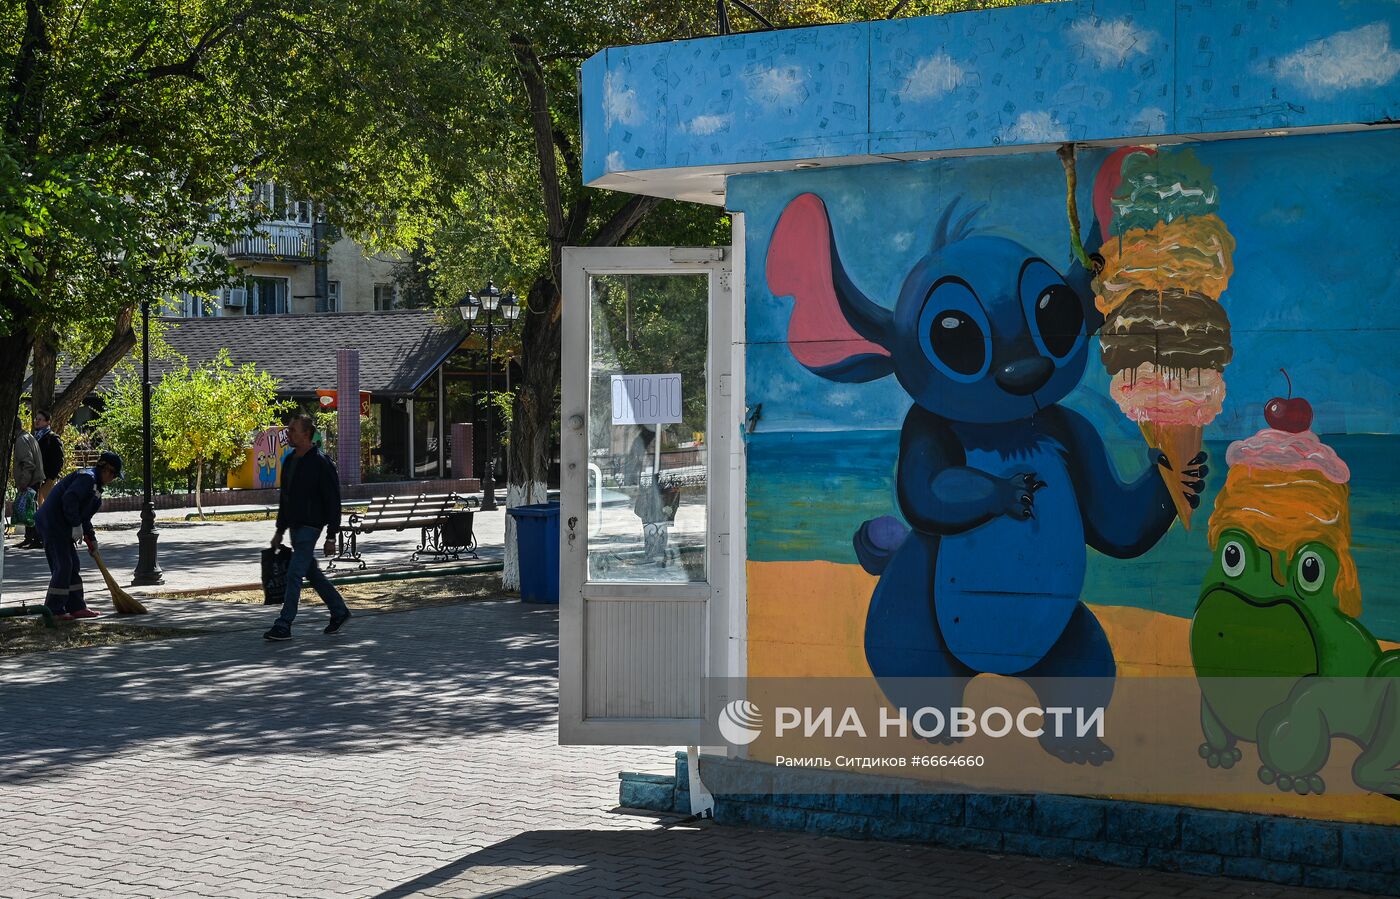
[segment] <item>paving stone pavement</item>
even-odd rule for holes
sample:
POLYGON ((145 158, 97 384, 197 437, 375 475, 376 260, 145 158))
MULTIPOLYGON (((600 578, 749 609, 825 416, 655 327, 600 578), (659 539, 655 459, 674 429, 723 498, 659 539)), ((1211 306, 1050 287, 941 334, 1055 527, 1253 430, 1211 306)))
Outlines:
POLYGON ((1309 896, 1343 895, 1227 880, 684 823, 673 817, 630 814, 615 808, 620 770, 665 771, 672 761, 668 749, 556 746, 556 614, 552 608, 490 601, 364 617, 333 639, 305 626, 292 643, 268 645, 247 630, 98 649, 59 651, 0 660, 0 897, 315 897, 880 895, 1138 897, 1309 896))

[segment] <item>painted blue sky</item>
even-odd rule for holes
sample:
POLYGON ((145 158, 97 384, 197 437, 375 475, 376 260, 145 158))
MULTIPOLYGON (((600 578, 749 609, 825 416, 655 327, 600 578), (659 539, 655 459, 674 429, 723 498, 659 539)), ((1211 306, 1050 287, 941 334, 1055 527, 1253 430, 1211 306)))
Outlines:
MULTIPOLYGON (((1219 440, 1245 436, 1263 426, 1262 405, 1287 390, 1278 369, 1287 367, 1297 393, 1313 403, 1319 433, 1395 433, 1400 416, 1400 258, 1396 212, 1400 192, 1400 133, 1393 132, 1226 141, 1194 145, 1198 158, 1212 170, 1221 195, 1220 213, 1237 242, 1234 276, 1223 301, 1232 323, 1235 358, 1228 368, 1225 410, 1206 434, 1219 440)), ((822 380, 797 364, 785 344, 791 302, 768 292, 764 263, 769 235, 785 203, 804 191, 819 193, 828 207, 842 262, 857 285, 879 303, 891 305, 906 274, 929 246, 938 215, 950 201, 984 206, 976 224, 983 230, 1011 237, 1063 269, 1069 257, 1063 171, 1052 152, 732 177, 729 189, 729 207, 747 213, 748 405, 763 403, 762 429, 825 430, 898 428, 909 402, 893 378, 867 384, 844 385, 822 380)), ((1137 433, 1106 396, 1107 376, 1095 357, 1070 403, 1110 430, 1137 433)), ((1081 155, 1079 205, 1087 232, 1092 179, 1103 154, 1081 155)))
POLYGON ((584 181, 593 182, 610 173, 684 168, 701 169, 767 161, 1032 145, 1058 142, 1369 123, 1400 118, 1400 2, 1384 0, 1081 0, 864 23, 763 32, 608 49, 583 64, 584 181))

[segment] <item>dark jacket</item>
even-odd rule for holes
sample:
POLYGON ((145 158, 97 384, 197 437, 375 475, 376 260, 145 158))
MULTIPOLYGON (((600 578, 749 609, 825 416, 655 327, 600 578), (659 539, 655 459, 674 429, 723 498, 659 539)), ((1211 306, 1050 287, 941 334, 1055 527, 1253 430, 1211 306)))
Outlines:
POLYGON ((319 449, 314 448, 298 459, 293 452, 284 463, 276 527, 283 530, 298 526, 325 527, 329 536, 339 530, 341 522, 341 499, 337 473, 334 463, 319 449))
POLYGON ((96 472, 91 467, 73 471, 54 486, 36 515, 35 524, 40 530, 58 538, 69 539, 72 528, 81 527, 85 535, 93 536, 92 517, 100 509, 101 499, 96 472))
POLYGON ((58 477, 64 468, 64 453, 62 441, 52 430, 46 430, 42 435, 37 437, 43 464, 43 470, 44 480, 54 479, 58 477))

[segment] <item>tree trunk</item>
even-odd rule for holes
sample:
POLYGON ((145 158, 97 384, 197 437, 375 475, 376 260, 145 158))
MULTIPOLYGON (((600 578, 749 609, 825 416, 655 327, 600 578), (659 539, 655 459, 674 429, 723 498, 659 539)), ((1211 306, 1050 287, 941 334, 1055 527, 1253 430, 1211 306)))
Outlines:
MULTIPOLYGON (((586 192, 580 194, 567 215, 555 151, 563 157, 570 180, 576 186, 581 177, 577 165, 578 155, 561 132, 554 129, 548 84, 538 56, 527 37, 515 33, 510 40, 530 112, 550 254, 549 275, 539 277, 531 287, 522 338, 523 376, 515 400, 511 431, 507 508, 524 503, 545 501, 552 455, 552 432, 561 372, 561 273, 563 247, 578 242, 586 225, 591 200, 586 192)), ((586 244, 599 247, 618 246, 660 201, 657 197, 633 196, 603 224, 586 244)), ((512 520, 507 517, 504 548, 503 587, 519 589, 519 558, 512 520)))
MULTIPOLYGON (((507 507, 546 501, 549 467, 552 460, 552 428, 557 411, 556 394, 560 380, 560 324, 558 316, 559 289, 553 281, 543 277, 536 279, 529 293, 529 309, 542 312, 524 316, 522 377, 516 392, 508 446, 510 478, 507 491, 507 507)), ((502 582, 505 589, 519 589, 519 562, 513 519, 506 517, 505 556, 502 582)))
MULTIPOLYGON (((53 402, 56 390, 56 380, 58 356, 58 337, 51 326, 44 326, 36 336, 33 343, 32 381, 30 391, 31 411, 48 411, 52 417, 53 402)), ((55 422, 51 421, 51 426, 55 432, 61 433, 61 427, 55 422)))
POLYGON ((203 464, 202 460, 196 461, 195 476, 195 496, 197 513, 201 521, 205 520, 204 510, 202 504, 202 480, 203 464))
POLYGON ((104 346, 68 383, 61 394, 49 404, 52 428, 60 434, 73 415, 82 405, 87 396, 94 391, 103 378, 131 352, 137 341, 132 326, 134 307, 127 307, 119 312, 114 321, 113 335, 104 346))

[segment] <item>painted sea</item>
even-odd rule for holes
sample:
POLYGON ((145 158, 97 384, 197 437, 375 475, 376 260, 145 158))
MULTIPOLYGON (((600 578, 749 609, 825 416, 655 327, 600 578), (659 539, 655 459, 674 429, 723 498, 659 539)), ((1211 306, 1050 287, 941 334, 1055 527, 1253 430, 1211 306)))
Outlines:
MULTIPOLYGON (((760 431, 747 437, 749 557, 752 561, 796 561, 819 560, 856 564, 851 537, 862 521, 881 515, 898 514, 894 502, 894 476, 898 445, 898 431, 760 431)), ((1351 515, 1354 555, 1359 569, 1363 599, 1362 620, 1378 638, 1400 640, 1400 504, 1397 499, 1395 459, 1400 458, 1400 436, 1322 435, 1351 468, 1351 515)), ((1225 442, 1206 441, 1211 471, 1201 507, 1189 532, 1176 525, 1148 554, 1135 560, 1113 560, 1090 550, 1083 599, 1096 604, 1132 606, 1184 617, 1191 615, 1210 556, 1205 534, 1206 517, 1225 478, 1225 442)), ((1120 441, 1110 446, 1121 471, 1133 474, 1145 467, 1146 457, 1141 442, 1120 441)))

